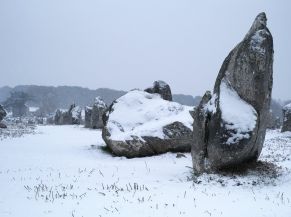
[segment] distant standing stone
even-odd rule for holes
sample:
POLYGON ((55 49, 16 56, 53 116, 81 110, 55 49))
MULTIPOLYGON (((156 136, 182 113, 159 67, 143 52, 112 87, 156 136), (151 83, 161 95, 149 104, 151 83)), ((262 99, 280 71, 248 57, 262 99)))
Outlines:
POLYGON ((107 110, 107 106, 105 102, 103 101, 101 97, 96 97, 94 103, 92 107, 88 107, 88 105, 85 109, 85 127, 95 129, 102 129, 104 125, 102 117, 107 110))
POLYGON ((282 132, 289 131, 291 131, 291 103, 286 105, 283 108, 283 123, 282 132))
POLYGON ((54 118, 54 123, 57 125, 65 125, 80 124, 82 119, 81 116, 82 109, 74 104, 72 104, 69 109, 70 110, 64 111, 63 111, 59 109, 56 112, 54 118))

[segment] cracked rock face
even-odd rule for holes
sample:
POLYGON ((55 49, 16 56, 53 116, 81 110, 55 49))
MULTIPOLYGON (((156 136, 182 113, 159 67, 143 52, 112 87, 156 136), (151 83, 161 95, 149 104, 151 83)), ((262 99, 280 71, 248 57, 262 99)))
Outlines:
POLYGON ((282 132, 291 131, 291 103, 283 107, 283 124, 281 132, 282 130, 282 132))
POLYGON ((257 160, 261 152, 264 141, 268 117, 271 95, 273 79, 273 41, 272 36, 267 27, 267 19, 265 13, 260 13, 256 18, 253 24, 243 40, 230 53, 225 59, 217 77, 214 88, 213 93, 206 92, 199 105, 195 110, 193 114, 194 120, 193 128, 194 136, 194 142, 192 146, 192 157, 194 170, 198 173, 202 172, 208 169, 215 169, 234 166, 250 161, 257 160))

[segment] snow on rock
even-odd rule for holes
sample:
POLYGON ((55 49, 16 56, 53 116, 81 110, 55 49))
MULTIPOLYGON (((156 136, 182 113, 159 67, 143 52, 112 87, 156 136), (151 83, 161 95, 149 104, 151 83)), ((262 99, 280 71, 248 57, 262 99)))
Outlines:
POLYGON ((82 108, 79 106, 74 106, 76 107, 72 108, 71 112, 72 116, 72 124, 80 124, 82 119, 82 108))
POLYGON ((262 35, 267 34, 269 34, 264 30, 260 30, 256 32, 255 33, 251 38, 250 44, 250 48, 254 51, 259 53, 263 55, 265 53, 265 49, 262 45, 262 44, 266 38, 262 35))
POLYGON ((94 103, 97 107, 101 108, 105 108, 108 106, 106 104, 100 96, 99 96, 95 98, 94 103))
POLYGON ((289 113, 291 112, 291 103, 288 104, 283 107, 283 110, 289 113))
POLYGON ((175 102, 171 102, 164 100, 157 94, 150 94, 146 92, 138 90, 134 90, 118 99, 116 104, 112 105, 113 112, 110 113, 107 125, 108 130, 111 135, 111 139, 120 141, 131 140, 137 137, 141 140, 143 136, 151 136, 163 139, 166 137, 163 131, 163 127, 174 122, 178 121, 182 123, 190 129, 193 121, 189 111, 193 108, 191 107, 182 105, 175 102))
POLYGON ((116 100, 112 105, 107 115, 107 119, 103 138, 111 149, 117 149, 115 154, 122 155, 130 157, 151 155, 165 152, 170 150, 175 151, 181 150, 182 151, 190 150, 190 146, 192 138, 192 117, 189 112, 193 107, 186 106, 173 102, 162 99, 159 94, 152 94, 139 90, 133 90, 116 100))
POLYGON ((213 94, 211 98, 207 103, 208 104, 203 105, 203 110, 204 108, 205 113, 212 113, 212 114, 216 113, 216 106, 217 94, 213 94))
POLYGON ((73 108, 72 111, 72 117, 77 119, 77 117, 78 119, 81 113, 81 111, 82 109, 78 106, 77 106, 73 108))
POLYGON ((251 131, 252 132, 256 125, 257 117, 257 113, 253 107, 249 104, 240 98, 236 91, 231 88, 231 87, 227 85, 225 81, 222 81, 220 88, 220 98, 219 100, 222 118, 225 123, 225 127, 230 130, 233 130, 232 136, 228 138, 226 144, 231 144, 236 143, 240 140, 246 138, 247 140, 250 136, 251 131))

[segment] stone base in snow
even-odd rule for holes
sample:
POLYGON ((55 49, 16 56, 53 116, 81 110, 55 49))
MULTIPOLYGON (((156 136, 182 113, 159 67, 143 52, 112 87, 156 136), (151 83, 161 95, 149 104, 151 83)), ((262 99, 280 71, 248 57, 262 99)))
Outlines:
POLYGON ((141 138, 136 138, 131 140, 119 141, 114 140, 110 139, 110 134, 107 128, 104 128, 102 132, 102 136, 107 145, 114 154, 118 156, 124 156, 129 158, 150 156, 167 152, 190 152, 191 148, 192 136, 192 131, 179 122, 174 123, 166 126, 163 129, 164 132, 170 136, 165 139, 157 138, 159 137, 144 136, 141 138))

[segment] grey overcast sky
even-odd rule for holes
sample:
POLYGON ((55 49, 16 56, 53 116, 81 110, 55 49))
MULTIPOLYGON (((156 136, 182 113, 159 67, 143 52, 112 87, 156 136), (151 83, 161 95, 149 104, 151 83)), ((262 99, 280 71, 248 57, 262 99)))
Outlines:
POLYGON ((274 63, 274 75, 273 98, 291 99, 291 60, 290 56, 291 48, 291 1, 285 0, 199 0, 51 0, 0 0, 0 86, 8 85, 13 86, 20 84, 59 85, 75 85, 95 89, 101 87, 107 87, 116 89, 129 90, 133 88, 144 88, 151 85, 154 80, 164 80, 170 84, 172 92, 195 95, 202 95, 205 90, 213 88, 217 74, 224 59, 233 47, 242 40, 249 29, 254 19, 259 12, 265 11, 268 18, 268 26, 273 35, 275 52, 274 63))

